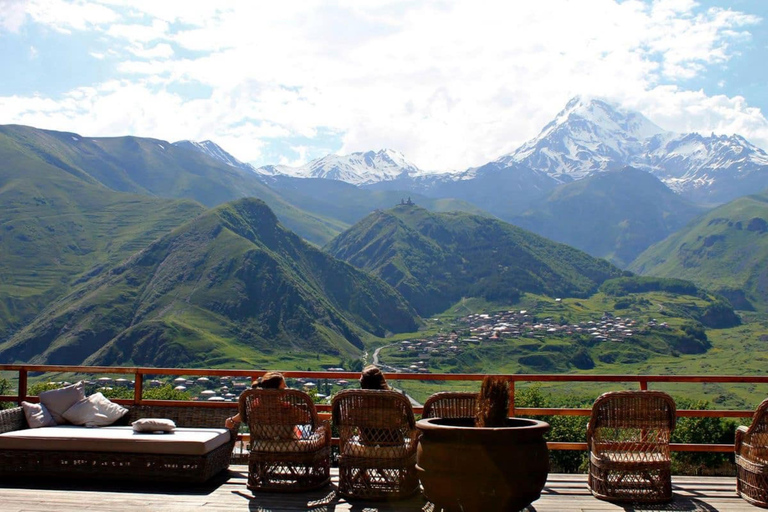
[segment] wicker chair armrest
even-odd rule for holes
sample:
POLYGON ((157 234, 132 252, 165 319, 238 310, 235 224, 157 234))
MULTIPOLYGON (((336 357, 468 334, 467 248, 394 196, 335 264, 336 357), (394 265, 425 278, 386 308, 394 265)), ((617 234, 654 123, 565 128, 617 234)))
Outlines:
POLYGON ((748 427, 744 426, 740 426, 736 429, 735 436, 734 450, 736 454, 740 454, 744 441, 748 434, 748 427))
POLYGON ((330 444, 332 439, 332 433, 331 426, 329 420, 324 420, 319 423, 316 432, 318 435, 323 437, 325 441, 324 444, 330 444))
POLYGON ((417 429, 413 429, 409 431, 408 437, 409 441, 408 447, 408 451, 416 451, 421 435, 421 431, 417 429))
POLYGON ((12 408, 4 410, 0 410, 0 433, 2 433, 19 430, 27 428, 26 418, 21 407, 12 408))

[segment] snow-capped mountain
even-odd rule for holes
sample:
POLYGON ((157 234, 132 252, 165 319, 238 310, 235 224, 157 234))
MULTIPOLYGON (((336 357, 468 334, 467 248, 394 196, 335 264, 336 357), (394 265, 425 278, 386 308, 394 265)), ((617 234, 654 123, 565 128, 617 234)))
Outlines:
POLYGON ((532 169, 545 172, 561 181, 579 180, 595 172, 624 167, 632 157, 643 151, 643 144, 646 139, 665 132, 639 113, 624 110, 597 99, 587 100, 577 97, 570 101, 554 120, 547 124, 537 137, 527 142, 512 153, 494 161, 500 167, 517 163, 532 169))
POLYGON ((230 166, 253 172, 255 168, 250 164, 241 161, 210 140, 199 142, 188 140, 173 142, 173 145, 178 147, 195 150, 203 153, 230 166))
POLYGON ((582 179, 597 173, 631 166, 651 173, 677 193, 690 200, 707 203, 721 203, 768 187, 768 154, 737 135, 725 136, 675 133, 664 130, 640 114, 602 100, 576 97, 536 136, 511 153, 482 166, 447 174, 426 173, 407 161, 401 153, 388 149, 340 155, 329 155, 299 167, 272 165, 256 168, 240 161, 209 140, 201 143, 186 141, 174 143, 192 147, 226 163, 268 177, 320 178, 343 181, 358 186, 412 191, 435 197, 451 197, 469 200, 482 207, 500 197, 514 200, 520 208, 527 202, 542 196, 557 185, 582 179))
POLYGON ((737 135, 727 136, 704 136, 696 133, 682 134, 665 131, 640 114, 597 99, 585 100, 577 97, 571 100, 555 119, 546 126, 539 135, 516 150, 478 169, 491 168, 499 169, 522 166, 545 173, 561 183, 577 180, 596 173, 630 166, 650 172, 676 192, 694 201, 719 203, 768 187, 768 154, 737 135))
POLYGON ((645 152, 636 156, 631 164, 655 175, 671 189, 694 200, 721 202, 718 197, 728 193, 732 198, 758 191, 768 187, 768 154, 750 143, 739 135, 725 136, 712 135, 706 136, 695 133, 666 137, 652 137, 646 141, 645 152), (751 182, 757 187, 751 189, 751 182))
POLYGON ((378 151, 358 152, 347 155, 336 155, 332 154, 312 161, 302 167, 274 166, 266 166, 255 169, 257 173, 269 176, 281 174, 299 178, 322 178, 342 181, 359 186, 416 176, 421 174, 420 170, 414 165, 407 161, 401 153, 390 149, 385 149, 378 151))

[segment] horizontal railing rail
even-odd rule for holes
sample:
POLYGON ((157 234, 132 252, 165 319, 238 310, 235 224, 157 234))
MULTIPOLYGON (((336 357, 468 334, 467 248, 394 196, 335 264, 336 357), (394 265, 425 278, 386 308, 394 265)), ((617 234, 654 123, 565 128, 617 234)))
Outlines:
MULTIPOLYGON (((146 377, 169 376, 227 377, 255 379, 264 374, 267 370, 171 368, 44 365, 1 364, 0 372, 18 372, 17 394, 0 396, 0 402, 37 401, 37 397, 28 395, 30 374, 49 373, 63 375, 69 374, 82 375, 99 374, 132 375, 134 379, 134 399, 114 399, 124 405, 193 405, 201 407, 232 407, 232 402, 182 401, 153 400, 142 398, 146 377)), ((703 383, 768 384, 768 376, 700 375, 644 375, 612 374, 608 375, 550 374, 502 374, 510 383, 510 416, 589 416, 592 410, 583 408, 545 408, 515 407, 515 389, 517 383, 567 383, 571 382, 636 384, 641 390, 649 389, 649 385, 675 383, 703 383)), ((386 373, 388 381, 422 381, 435 382, 482 381, 485 375, 481 374, 386 373)), ((358 381, 359 373, 339 371, 283 371, 285 378, 322 380, 326 379, 358 381)), ((752 418, 753 410, 709 410, 677 410, 677 417, 728 418, 752 418)), ((671 450, 682 452, 733 452, 733 445, 717 444, 672 443, 671 450)), ((557 450, 587 450, 586 442, 548 442, 549 449, 557 450)), ((317 408, 321 416, 328 417, 330 413, 330 404, 318 404, 317 408)), ((416 406, 413 411, 420 415, 422 407, 416 406)))

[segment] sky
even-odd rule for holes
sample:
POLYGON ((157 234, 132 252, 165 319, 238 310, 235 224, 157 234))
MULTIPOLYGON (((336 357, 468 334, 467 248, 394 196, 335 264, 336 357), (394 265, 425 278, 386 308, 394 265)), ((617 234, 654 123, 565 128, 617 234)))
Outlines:
POLYGON ((96 137, 132 135, 167 140, 212 140, 241 160, 258 166, 269 164, 299 165, 328 154, 394 148, 422 170, 441 172, 479 166, 511 152, 536 135, 575 96, 598 97, 638 112, 670 131, 739 135, 768 151, 768 3, 763 0, 587 0, 492 1, 478 0, 299 0, 294 2, 165 0, 0 0, 0 124, 20 124, 96 137))

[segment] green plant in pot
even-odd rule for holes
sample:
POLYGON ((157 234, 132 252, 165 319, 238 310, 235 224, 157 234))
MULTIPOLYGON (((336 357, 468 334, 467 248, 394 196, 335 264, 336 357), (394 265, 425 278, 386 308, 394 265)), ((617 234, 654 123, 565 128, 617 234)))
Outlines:
POLYGON ((543 436, 550 429, 548 424, 538 420, 508 417, 509 403, 509 383, 504 377, 487 376, 484 380, 477 402, 475 418, 432 418, 419 420, 416 425, 422 433, 417 457, 417 470, 427 498, 445 511, 519 511, 538 498, 545 484, 549 468, 548 450, 543 436))

